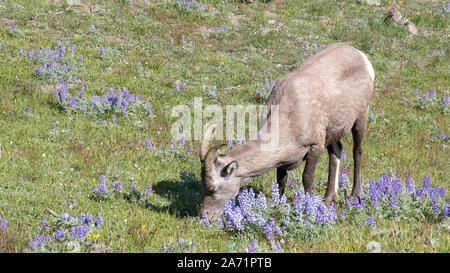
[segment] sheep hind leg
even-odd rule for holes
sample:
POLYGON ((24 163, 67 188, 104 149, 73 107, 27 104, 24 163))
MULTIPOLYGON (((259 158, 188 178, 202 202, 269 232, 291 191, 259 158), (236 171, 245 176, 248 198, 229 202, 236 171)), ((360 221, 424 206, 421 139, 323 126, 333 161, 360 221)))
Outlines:
POLYGON ((327 190, 325 195, 324 200, 327 206, 330 206, 333 201, 337 201, 338 196, 337 193, 338 186, 339 168, 341 156, 342 149, 342 145, 340 141, 331 144, 327 146, 327 150, 329 155, 329 164, 328 183, 327 190))
POLYGON ((366 116, 365 118, 361 118, 357 120, 352 128, 352 133, 354 145, 353 149, 354 169, 354 179, 352 192, 352 196, 361 199, 362 197, 362 193, 360 177, 360 169, 362 157, 362 144, 364 135, 366 128, 366 116))
POLYGON ((279 188, 279 194, 281 197, 284 193, 286 183, 287 179, 287 173, 286 169, 281 168, 277 168, 277 180, 279 188))

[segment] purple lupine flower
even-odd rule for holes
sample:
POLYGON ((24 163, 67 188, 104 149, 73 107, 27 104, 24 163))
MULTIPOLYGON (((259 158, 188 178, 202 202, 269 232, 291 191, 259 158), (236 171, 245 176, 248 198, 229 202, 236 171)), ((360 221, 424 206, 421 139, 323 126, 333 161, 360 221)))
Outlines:
POLYGON ((339 181, 338 183, 339 187, 347 187, 349 183, 349 179, 347 175, 347 168, 344 168, 341 172, 340 176, 339 177, 339 181))
POLYGON ((78 226, 72 229, 72 234, 71 232, 72 237, 77 238, 82 238, 86 237, 86 236, 89 231, 88 226, 84 225, 85 226, 78 226))
POLYGON ((184 243, 184 239, 180 237, 177 239, 177 241, 179 244, 183 244, 184 243))
POLYGON ((121 185, 123 184, 119 181, 113 183, 113 188, 118 189, 116 190, 121 190, 123 185, 121 185))
POLYGON ((116 116, 114 115, 112 115, 112 122, 115 123, 116 123, 116 116))
POLYGON ((146 140, 146 146, 148 150, 153 150, 153 146, 151 142, 150 138, 147 137, 146 140))
POLYGON ((379 205, 378 194, 376 183, 374 179, 373 178, 370 182, 369 187, 369 193, 371 200, 373 206, 377 206, 379 205))
POLYGON ((256 248, 257 242, 257 240, 256 239, 252 239, 250 246, 247 248, 248 253, 253 253, 256 248))
POLYGON ((278 242, 275 246, 275 247, 277 250, 281 250, 282 249, 280 243, 278 242))
POLYGON ((99 192, 99 188, 95 187, 92 189, 92 191, 95 195, 96 194, 99 192))
POLYGON ((287 179, 286 184, 291 187, 295 188, 297 186, 295 182, 289 179, 287 179))
POLYGON ((405 186, 406 190, 409 194, 413 194, 415 191, 415 182, 413 178, 406 178, 405 182, 405 186))
POLYGON ((423 190, 424 192, 429 193, 431 188, 430 180, 430 176, 431 175, 427 174, 424 176, 423 183, 423 190))
POLYGON ((0 215, 0 230, 3 232, 5 232, 7 226, 8 220, 7 222, 6 218, 4 218, 2 219, 0 215))
POLYGON ((163 242, 163 246, 166 252, 169 252, 170 250, 170 246, 167 242, 163 242))
POLYGON ((442 210, 444 218, 445 216, 446 218, 449 214, 449 210, 450 206, 443 206, 442 210))
POLYGON ((37 242, 32 239, 34 238, 30 238, 29 243, 30 250, 31 248, 33 250, 35 247, 36 243, 37 242))
POLYGON ((422 196, 423 192, 423 191, 420 186, 416 189, 416 196, 420 198, 422 196))
POLYGON ((203 223, 205 226, 206 227, 208 227, 210 225, 209 220, 207 215, 203 215, 202 217, 203 223))
POLYGON ((27 107, 25 111, 25 112, 29 114, 30 112, 31 114, 31 108, 29 107, 27 107))
POLYGON ((186 134, 184 131, 180 138, 180 142, 179 146, 183 147, 185 144, 185 140, 186 134))
POLYGON ((101 227, 103 222, 103 217, 99 215, 96 217, 95 224, 96 227, 101 227))
POLYGON ((180 89, 179 84, 176 84, 175 89, 177 91, 181 90, 180 89))
POLYGON ((52 124, 51 127, 52 130, 55 130, 55 126, 56 128, 55 124, 52 124))
POLYGON ((346 152, 344 151, 342 151, 341 154, 341 160, 345 160, 346 156, 346 152))
POLYGON ((64 239, 65 236, 63 228, 61 228, 55 232, 55 239, 59 241, 63 239, 64 239))
POLYGON ((83 98, 85 91, 85 86, 86 85, 82 84, 80 90, 79 98, 83 98))
POLYGON ((369 114, 369 121, 373 121, 373 114, 369 114))
POLYGON ((441 132, 440 135, 441 139, 445 139, 446 138, 446 134, 443 132, 441 132))
POLYGON ((184 41, 185 37, 185 35, 183 33, 181 36, 181 40, 184 41))
POLYGON ((68 219, 70 215, 67 213, 63 213, 61 217, 63 218, 61 219, 67 220, 68 220, 68 219))
POLYGON ((439 192, 438 192, 441 198, 444 198, 445 196, 445 189, 443 185, 439 190, 439 192))
POLYGON ((150 115, 152 114, 152 109, 151 111, 152 107, 153 106, 148 106, 147 109, 147 115, 151 116, 150 115))
POLYGON ((24 55, 24 51, 23 48, 20 48, 19 53, 22 57, 24 55))
POLYGON ((49 226, 48 225, 47 221, 44 217, 41 221, 41 224, 45 227, 49 226))
POLYGON ((272 242, 274 241, 272 230, 272 228, 268 225, 266 225, 265 228, 266 236, 269 241, 272 242))
POLYGON ((231 138, 228 138, 227 142, 229 150, 230 149, 231 151, 232 147, 232 142, 231 138))
POLYGON ((148 185, 146 191, 143 193, 146 195, 150 195, 152 191, 152 185, 148 185))
POLYGON ((191 143, 190 146, 188 148, 187 152, 189 153, 193 153, 193 148, 191 143))
POLYGON ((101 44, 100 46, 100 54, 103 55, 104 53, 104 48, 101 44))
POLYGON ((272 200, 271 200, 273 204, 279 204, 280 202, 279 190, 278 183, 275 181, 273 181, 272 184, 272 200))
POLYGON ((106 183, 105 176, 101 175, 103 176, 100 176, 100 181, 101 181, 100 185, 100 189, 99 189, 102 194, 107 194, 108 192, 106 185, 106 183))
POLYGON ((384 110, 382 109, 380 109, 380 114, 384 114, 384 110))
POLYGON ((307 42, 305 42, 305 46, 308 50, 309 48, 309 43, 307 42))
POLYGON ((396 196, 395 192, 391 192, 390 197, 389 205, 392 207, 396 206, 398 202, 397 201, 397 194, 396 196))
POLYGON ((376 222, 374 221, 374 217, 370 216, 368 216, 367 219, 367 221, 371 228, 374 228, 372 229, 376 228, 376 222))
POLYGON ((131 189, 132 191, 136 191, 136 183, 132 183, 131 185, 131 189))
POLYGON ((85 213, 81 213, 80 216, 80 222, 83 223, 85 222, 86 218, 86 214, 85 213))
POLYGON ((84 223, 89 226, 90 225, 93 223, 93 216, 92 214, 88 214, 86 217, 86 218, 84 223))

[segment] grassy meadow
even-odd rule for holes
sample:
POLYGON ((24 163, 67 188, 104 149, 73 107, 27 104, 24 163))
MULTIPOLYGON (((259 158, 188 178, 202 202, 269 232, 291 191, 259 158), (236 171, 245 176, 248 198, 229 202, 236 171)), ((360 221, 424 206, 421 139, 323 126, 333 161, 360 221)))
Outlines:
MULTIPOLYGON (((196 153, 200 141, 171 139, 170 128, 177 119, 171 116, 172 106, 193 105, 193 97, 202 97, 203 105, 263 104, 268 94, 268 86, 329 44, 343 41, 366 53, 375 70, 375 85, 366 135, 363 146, 362 181, 364 185, 394 171, 404 186, 406 179, 414 178, 416 188, 429 176, 432 187, 443 186, 449 191, 450 79, 450 5, 445 1, 420 0, 391 1, 381 0, 379 5, 370 5, 365 1, 350 0, 208 1, 138 0, 133 1, 49 0, 26 1, 0 0, 0 222, 0 252, 86 252, 97 244, 116 252, 248 252, 254 238, 258 243, 257 252, 449 252, 450 220, 442 211, 448 204, 449 193, 443 192, 439 209, 433 212, 428 201, 416 206, 404 203, 390 214, 379 209, 357 210, 347 205, 342 187, 335 207, 338 215, 332 224, 314 229, 284 229, 276 238, 276 246, 267 239, 264 229, 228 230, 213 222, 208 227, 197 215, 200 199, 200 161, 196 153), (77 218, 83 213, 102 216, 102 224, 89 224, 89 232, 69 240, 72 225, 67 217, 59 218, 48 213, 47 207, 61 216, 65 213, 77 218), (419 29, 414 36, 405 27, 383 18, 394 7, 419 29), (110 106, 121 91, 128 107, 110 106), (92 193, 103 181, 109 194, 92 193), (56 231, 66 229, 65 239, 56 240, 56 231), (40 243, 39 230, 50 240, 40 243), (372 215, 376 226, 364 223, 372 215), (406 211, 400 218, 397 211, 406 211)), ((324 196, 328 172, 328 157, 324 151, 315 172, 314 193, 324 196)), ((246 184, 245 188, 264 193, 269 200, 276 174, 274 170, 246 184)), ((339 168, 347 168, 351 186, 353 182, 352 138, 350 133, 342 141, 346 155, 339 168)), ((288 202, 295 200, 294 189, 301 188, 302 165, 288 176, 296 185, 285 188, 288 202)), ((367 208, 371 203, 367 192, 367 208)))

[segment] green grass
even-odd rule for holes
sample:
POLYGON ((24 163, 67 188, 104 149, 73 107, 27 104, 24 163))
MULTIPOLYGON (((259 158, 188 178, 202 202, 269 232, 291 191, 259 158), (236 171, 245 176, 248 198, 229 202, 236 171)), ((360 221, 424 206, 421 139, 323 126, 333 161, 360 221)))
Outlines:
MULTIPOLYGON (((371 102, 371 112, 379 117, 369 124, 364 143, 362 174, 363 182, 380 177, 384 171, 395 170, 400 178, 414 177, 418 186, 425 174, 430 173, 432 185, 443 185, 450 190, 448 142, 439 140, 439 132, 449 133, 449 115, 436 107, 418 108, 414 91, 436 90, 439 98, 450 95, 450 49, 448 41, 449 10, 441 16, 437 10, 443 2, 425 1, 407 1, 398 7, 402 14, 416 24, 420 32, 412 37, 405 28, 382 20, 393 5, 384 0, 380 6, 369 6, 352 1, 305 1, 295 0, 243 3, 239 1, 208 1, 206 11, 199 14, 177 9, 176 0, 135 1, 84 1, 82 6, 68 6, 65 1, 3 1, 0 6, 0 215, 8 220, 7 232, 0 232, 0 252, 28 252, 28 239, 34 236, 42 218, 52 218, 44 209, 49 208, 59 213, 67 212, 75 216, 83 212, 103 215, 104 221, 99 242, 111 246, 115 252, 164 252, 163 242, 174 243, 180 236, 194 243, 187 251, 210 252, 243 252, 251 242, 251 235, 224 232, 219 228, 204 228, 195 217, 200 201, 200 163, 196 155, 185 152, 189 143, 178 152, 148 151, 145 146, 145 137, 151 138, 153 145, 168 148, 171 142, 170 127, 176 121, 171 116, 171 107, 180 104, 189 104, 193 97, 203 96, 203 104, 253 104, 263 102, 255 96, 255 88, 262 86, 266 77, 275 80, 290 72, 292 67, 313 54, 305 48, 305 42, 323 44, 346 42, 367 53, 376 73, 374 97, 371 102), (81 83, 86 84, 86 96, 101 95, 111 87, 115 89, 126 87, 134 94, 140 94, 152 104, 153 116, 146 118, 118 116, 116 125, 112 126, 110 114, 102 116, 105 120, 81 114, 68 114, 57 107, 53 91, 59 80, 39 79, 34 72, 37 63, 19 55, 19 48, 23 47, 25 54, 30 50, 55 45, 57 40, 64 41, 66 36, 76 45, 74 60, 83 54, 84 60, 75 73, 78 79, 69 86, 73 95, 78 94, 81 83), (99 202, 90 198, 92 188, 98 186, 101 174, 122 181, 128 188, 134 181, 140 189, 153 185, 149 208, 120 200, 99 202), (216 98, 208 97, 202 86, 217 87, 216 98), (174 92, 176 81, 187 84, 186 91, 174 92), (434 122, 440 127, 436 136, 430 136, 428 132, 434 122), (238 29, 215 32, 222 25, 238 29), (33 118, 25 113, 26 107, 31 107, 33 118), (69 207, 65 202, 76 200, 76 205, 69 207), (100 55, 99 46, 105 47, 105 55, 100 55), (92 23, 100 32, 89 30, 92 23), (136 119, 144 124, 138 127, 136 119)), ((377 229, 356 227, 356 218, 339 221, 317 238, 301 238, 283 247, 285 252, 366 252, 369 241, 380 241, 383 252, 449 252, 449 223, 411 222, 377 219, 377 229)), ((328 160, 324 152, 316 170, 314 192, 325 194, 328 160)), ((275 175, 273 171, 247 184, 270 195, 270 187, 275 175)), ((349 158, 342 163, 352 178, 351 135, 342 139, 349 158)), ((294 172, 298 182, 303 167, 294 172)), ((199 142, 192 142, 195 151, 199 142)))

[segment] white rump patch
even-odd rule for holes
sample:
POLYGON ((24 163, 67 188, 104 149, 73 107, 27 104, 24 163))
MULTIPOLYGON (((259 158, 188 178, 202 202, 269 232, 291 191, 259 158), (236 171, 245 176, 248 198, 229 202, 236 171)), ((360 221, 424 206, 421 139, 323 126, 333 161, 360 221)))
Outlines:
POLYGON ((358 51, 363 58, 364 61, 366 65, 370 75, 372 79, 373 81, 375 77, 375 75, 373 67, 367 57, 366 54, 358 50, 358 51))

